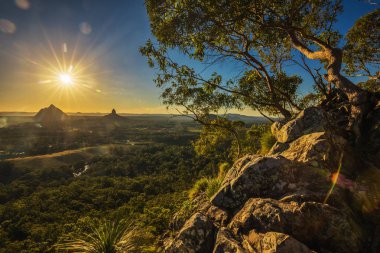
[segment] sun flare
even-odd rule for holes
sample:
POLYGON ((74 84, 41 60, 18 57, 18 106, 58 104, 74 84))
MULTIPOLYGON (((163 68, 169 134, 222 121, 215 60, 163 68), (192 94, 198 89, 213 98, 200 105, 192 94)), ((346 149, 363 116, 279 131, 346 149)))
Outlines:
POLYGON ((97 67, 96 61, 97 55, 96 53, 90 53, 79 46, 79 42, 72 46, 69 45, 64 42, 59 47, 51 42, 51 41, 46 34, 46 40, 48 51, 46 48, 42 48, 38 60, 34 60, 28 59, 29 62, 39 67, 39 71, 32 74, 37 76, 38 80, 38 84, 51 88, 51 97, 55 97, 61 99, 72 102, 80 98, 88 97, 88 94, 99 94, 100 90, 98 84, 98 78, 108 72, 104 70, 94 71, 97 67))
POLYGON ((71 75, 68 73, 59 73, 58 78, 61 84, 65 86, 71 86, 73 84, 73 80, 71 75))

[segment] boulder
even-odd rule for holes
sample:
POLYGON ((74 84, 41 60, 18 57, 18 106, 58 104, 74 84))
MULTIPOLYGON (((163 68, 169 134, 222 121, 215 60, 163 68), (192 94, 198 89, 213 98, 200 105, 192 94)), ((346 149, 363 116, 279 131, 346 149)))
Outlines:
POLYGON ((317 132, 322 132, 327 130, 328 123, 327 118, 322 108, 318 107, 310 107, 299 113, 295 119, 291 120, 285 124, 280 123, 276 122, 272 125, 271 130, 277 141, 281 143, 287 143, 292 141, 306 134, 317 132))
MULTIPOLYGON (((195 210, 201 213, 206 213, 210 207, 212 205, 211 204, 205 194, 201 194, 192 199, 193 200, 184 207, 184 206, 177 211, 172 218, 169 224, 169 228, 176 231, 180 230, 184 225, 194 211, 195 210)), ((212 213, 214 214, 209 216, 212 217, 216 216, 216 214, 212 213)))
POLYGON ((336 166, 339 162, 340 155, 344 152, 345 153, 351 153, 351 150, 347 148, 347 142, 344 138, 324 132, 315 132, 317 133, 308 134, 304 135, 290 143, 287 149, 280 153, 283 156, 290 160, 311 164, 315 167, 322 166, 322 164, 330 163, 333 167, 329 169, 336 170, 337 166, 336 166))
POLYGON ((212 221, 217 227, 223 227, 227 225, 227 222, 229 218, 228 212, 218 207, 211 205, 207 211, 206 214, 212 221))
POLYGON ((312 253, 315 251, 310 250, 307 246, 288 235, 281 233, 276 232, 258 233, 252 230, 247 237, 245 245, 249 248, 249 252, 282 253, 312 253))
POLYGON ((230 232, 227 228, 223 228, 218 231, 218 233, 215 242, 215 246, 213 252, 214 253, 248 253, 249 251, 243 248, 240 242, 234 238, 234 237, 231 231, 230 232))
POLYGON ((249 235, 252 230, 259 233, 276 232, 287 234, 292 236, 296 239, 312 247, 317 250, 324 248, 337 252, 359 252, 363 244, 364 233, 360 227, 346 210, 338 209, 322 203, 314 202, 283 202, 272 199, 267 199, 255 198, 247 201, 243 208, 234 216, 228 227, 236 234, 242 234, 249 235))
MULTIPOLYGON (((241 206, 250 198, 258 197, 269 198, 280 198, 291 193, 301 192, 305 193, 310 192, 327 192, 331 184, 329 179, 330 173, 325 168, 321 167, 316 168, 311 165, 307 165, 296 161, 292 161, 282 156, 276 156, 272 157, 257 157, 249 162, 245 163, 243 167, 233 167, 227 174, 223 182, 220 190, 215 194, 211 200, 212 204, 220 208, 228 210, 234 210, 241 206)), ((341 194, 337 190, 334 194, 341 194)))
POLYGON ((201 213, 195 213, 185 224, 174 239, 164 245, 165 252, 173 253, 177 253, 181 252, 186 253, 194 253, 198 252, 200 253, 207 252, 211 252, 213 247, 214 226, 207 216, 201 213))

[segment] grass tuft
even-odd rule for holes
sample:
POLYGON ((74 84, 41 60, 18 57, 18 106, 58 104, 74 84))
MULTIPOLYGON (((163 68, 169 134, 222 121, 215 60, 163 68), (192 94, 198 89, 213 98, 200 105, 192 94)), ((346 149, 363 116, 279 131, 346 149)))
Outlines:
POLYGON ((138 233, 129 222, 123 219, 119 219, 115 221, 103 221, 99 224, 91 224, 89 228, 89 232, 81 234, 75 239, 66 241, 56 245, 57 252, 96 253, 109 253, 130 252, 135 249, 135 239, 138 233))

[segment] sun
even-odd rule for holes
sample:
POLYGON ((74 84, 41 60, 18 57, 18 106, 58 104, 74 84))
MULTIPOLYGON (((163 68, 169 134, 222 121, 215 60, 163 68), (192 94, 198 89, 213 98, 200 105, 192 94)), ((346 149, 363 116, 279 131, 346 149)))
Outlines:
POLYGON ((78 41, 72 48, 66 42, 62 43, 58 51, 58 45, 53 45, 46 34, 46 40, 47 46, 42 48, 38 60, 26 58, 27 61, 32 64, 38 66, 40 71, 32 74, 37 76, 39 85, 49 87, 51 90, 51 96, 58 96, 60 99, 73 100, 83 96, 89 93, 98 94, 102 92, 99 88, 98 77, 108 73, 108 71, 101 69, 99 67, 95 60, 98 58, 97 53, 90 53, 80 46, 78 41), (80 53, 82 48, 84 53, 80 53))
POLYGON ((68 73, 59 73, 58 76, 58 78, 61 84, 65 86, 69 86, 73 85, 73 81, 72 76, 68 73))

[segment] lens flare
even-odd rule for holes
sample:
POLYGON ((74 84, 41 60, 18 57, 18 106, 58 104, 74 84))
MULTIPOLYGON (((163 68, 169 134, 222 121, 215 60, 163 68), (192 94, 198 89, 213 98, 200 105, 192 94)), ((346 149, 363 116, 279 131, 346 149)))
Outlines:
POLYGON ((340 158, 339 165, 337 172, 333 173, 331 177, 332 183, 332 184, 325 198, 323 203, 326 204, 329 198, 333 192, 336 185, 339 179, 341 169, 343 160, 343 153, 342 153, 340 158))
POLYGON ((0 31, 7 34, 12 34, 16 32, 16 26, 12 21, 5 19, 0 19, 0 31))
POLYGON ((70 74, 66 73, 60 73, 58 76, 59 79, 63 85, 68 86, 72 85, 73 83, 72 76, 71 78, 70 74))

